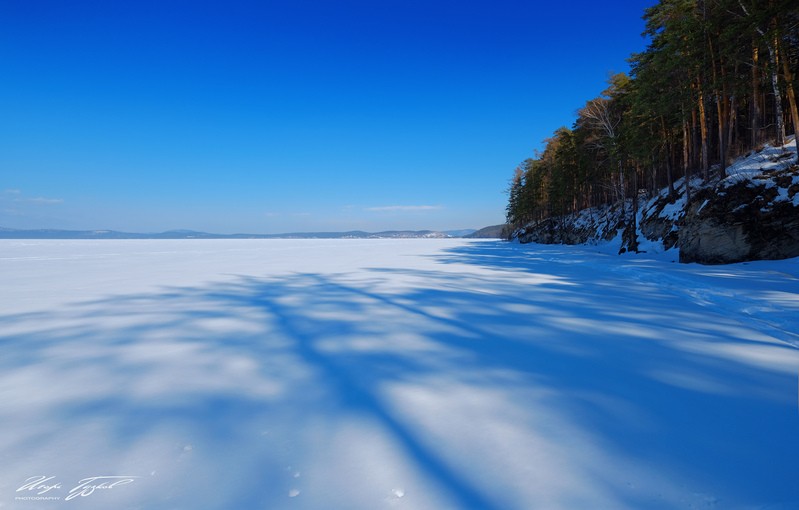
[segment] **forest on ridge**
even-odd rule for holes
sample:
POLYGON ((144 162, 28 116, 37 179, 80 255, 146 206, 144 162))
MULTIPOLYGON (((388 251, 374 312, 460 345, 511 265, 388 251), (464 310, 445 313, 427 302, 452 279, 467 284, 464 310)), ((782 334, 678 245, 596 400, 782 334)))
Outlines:
POLYGON ((649 47, 629 58, 630 73, 611 75, 607 89, 583 105, 572 128, 560 127, 546 140, 544 149, 517 166, 508 191, 507 221, 512 230, 549 218, 565 216, 590 207, 623 203, 631 204, 631 217, 635 218, 637 200, 631 198, 652 194, 666 187, 674 195, 675 182, 687 176, 707 181, 723 177, 730 160, 762 147, 766 142, 781 146, 799 125, 796 92, 796 77, 799 72, 799 3, 795 0, 661 0, 644 12, 649 47))

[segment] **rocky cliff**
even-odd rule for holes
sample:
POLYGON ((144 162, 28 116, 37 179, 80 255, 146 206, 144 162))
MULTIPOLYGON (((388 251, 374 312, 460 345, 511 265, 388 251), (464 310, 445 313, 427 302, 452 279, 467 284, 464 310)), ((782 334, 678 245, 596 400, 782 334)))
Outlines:
POLYGON ((680 262, 723 263, 757 260, 789 258, 799 256, 799 167, 794 166, 785 170, 759 175, 752 179, 738 182, 725 180, 715 187, 699 190, 687 205, 679 230, 680 262))
POLYGON ((620 252, 637 249, 637 239, 653 241, 664 250, 678 249, 680 261, 717 264, 766 259, 781 259, 799 256, 799 167, 796 163, 795 141, 784 147, 769 147, 741 158, 728 168, 726 178, 707 182, 691 179, 686 190, 686 179, 681 179, 675 186, 675 193, 669 194, 666 189, 653 198, 640 197, 637 215, 633 223, 631 202, 618 206, 589 209, 570 216, 545 220, 516 231, 513 236, 523 243, 532 242, 547 244, 594 244, 605 241, 618 242, 620 252))

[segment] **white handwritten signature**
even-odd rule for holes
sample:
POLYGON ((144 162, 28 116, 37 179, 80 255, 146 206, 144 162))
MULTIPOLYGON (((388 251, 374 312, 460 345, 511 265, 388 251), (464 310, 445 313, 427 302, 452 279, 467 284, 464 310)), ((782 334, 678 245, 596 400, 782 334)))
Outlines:
MULTIPOLYGON (((68 501, 78 497, 86 497, 99 490, 109 490, 120 486, 129 484, 134 482, 137 476, 122 476, 105 475, 89 477, 79 480, 77 485, 70 489, 67 495, 64 499, 68 501)), ((36 492, 37 495, 41 495, 51 491, 63 488, 62 484, 54 480, 55 476, 47 476, 43 475, 28 478, 23 485, 18 488, 15 492, 27 491, 36 492)))

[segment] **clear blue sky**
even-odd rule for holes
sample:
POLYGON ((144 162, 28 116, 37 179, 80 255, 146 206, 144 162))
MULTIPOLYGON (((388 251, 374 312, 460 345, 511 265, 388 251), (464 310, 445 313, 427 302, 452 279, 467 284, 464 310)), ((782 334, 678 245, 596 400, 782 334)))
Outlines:
POLYGON ((531 155, 558 126, 571 126, 577 109, 604 90, 609 71, 627 71, 626 57, 644 48, 642 13, 654 0, 487 1, 399 0, 95 0, 3 0, 0 11, 0 226, 15 228, 108 229, 151 232, 182 228, 225 233, 272 233, 292 231, 477 228, 503 222, 507 184, 517 164, 531 155))

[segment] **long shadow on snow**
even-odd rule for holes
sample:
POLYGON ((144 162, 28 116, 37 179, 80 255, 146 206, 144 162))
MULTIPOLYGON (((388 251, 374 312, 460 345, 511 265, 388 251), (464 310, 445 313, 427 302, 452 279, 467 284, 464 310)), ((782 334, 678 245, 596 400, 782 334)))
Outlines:
MULTIPOLYGON (((123 296, 62 313, 76 320, 71 328, 0 337, 7 349, 25 356, 2 357, 0 381, 32 367, 91 396, 98 383, 132 390, 73 401, 56 402, 35 415, 36 420, 71 423, 76 430, 97 419, 109 425, 120 445, 134 445, 162 427, 189 423, 198 443, 207 438, 231 449, 219 462, 236 462, 239 454, 256 470, 275 472, 283 459, 247 456, 244 423, 265 421, 292 399, 300 402, 291 412, 300 419, 330 419, 330 413, 365 417, 388 433, 421 472, 443 490, 450 503, 459 508, 513 508, 456 461, 451 452, 435 444, 394 408, 383 390, 393 384, 455 379, 474 386, 497 383, 494 373, 517 374, 517 390, 546 389, 550 396, 542 401, 575 426, 606 456, 623 466, 614 470, 587 457, 580 469, 622 507, 669 507, 674 501, 659 501, 654 494, 639 494, 620 483, 619 473, 634 480, 637 469, 651 470, 735 496, 736 503, 799 500, 793 481, 799 474, 794 460, 799 454, 796 418, 785 420, 786 398, 775 390, 796 388, 792 376, 721 355, 714 349, 688 349, 674 339, 688 339, 701 347, 723 342, 750 346, 759 342, 726 318, 674 305, 675 295, 658 291, 657 286, 635 281, 624 287, 589 268, 552 264, 557 255, 523 252, 512 245, 482 243, 449 251, 441 261, 506 272, 513 278, 471 273, 405 270, 370 270, 373 284, 341 275, 300 274, 287 278, 240 278, 237 282, 198 288, 171 289, 155 296, 123 296), (409 353, 380 346, 408 333, 436 349, 409 353), (237 331, 185 327, 206 320, 240 320, 244 316, 255 329, 237 331), (310 383, 323 386, 327 409, 302 408, 304 391, 313 392, 310 383), (157 345, 165 332, 170 339, 163 357, 130 359, 144 345, 157 345), (283 377, 297 385, 261 395, 248 388, 283 377), (103 328, 97 318, 98 308, 106 319, 146 315, 147 320, 103 328), (380 286, 398 275, 417 279, 421 284, 401 290, 380 286), (256 367, 242 375, 235 366, 219 368, 223 360, 251 361, 256 367), (96 352, 63 359, 63 352, 88 345, 97 347, 96 352), (367 341, 367 349, 346 343, 353 337, 367 341), (290 371, 298 367, 314 375, 307 379, 290 371), (195 387, 196 378, 207 377, 211 385, 195 387), (165 362, 180 360, 173 374, 165 362), (148 316, 150 307, 163 310, 158 316, 148 316), (530 276, 530 281, 515 282, 521 274, 530 276), (536 283, 536 271, 547 277, 536 283), (232 377, 230 386, 219 382, 232 377)), ((250 479, 226 481, 241 488, 228 501, 203 500, 204 507, 248 507, 285 501, 285 492, 274 483, 252 488, 250 479)), ((3 456, 11 459, 46 443, 52 428, 34 427, 30 434, 8 447, 3 456)), ((537 501, 516 501, 518 508, 539 508, 537 501)), ((543 403, 531 394, 530 409, 543 403)))

